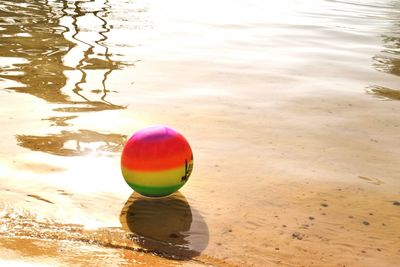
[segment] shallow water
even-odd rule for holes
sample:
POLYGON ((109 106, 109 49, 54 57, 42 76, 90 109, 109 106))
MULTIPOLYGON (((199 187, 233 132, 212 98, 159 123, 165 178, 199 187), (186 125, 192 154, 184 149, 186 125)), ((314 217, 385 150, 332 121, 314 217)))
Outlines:
POLYGON ((0 187, 1 195, 0 256, 6 262, 22 261, 46 265, 128 265, 134 263, 152 265, 173 265, 344 266, 396 266, 400 259, 400 176, 400 105, 400 33, 400 4, 395 1, 261 1, 255 0, 217 1, 118 1, 108 0, 72 1, 19 1, 3 0, 0 4, 0 187), (187 184, 176 194, 167 199, 151 202, 134 194, 121 177, 119 163, 121 150, 127 138, 136 130, 152 124, 167 124, 182 132, 190 142, 194 153, 194 170, 187 184))

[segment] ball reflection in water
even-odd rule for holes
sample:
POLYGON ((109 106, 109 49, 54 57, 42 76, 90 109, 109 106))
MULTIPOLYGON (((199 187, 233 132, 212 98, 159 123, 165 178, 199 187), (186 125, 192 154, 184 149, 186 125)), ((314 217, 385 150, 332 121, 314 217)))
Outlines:
POLYGON ((196 209, 191 208, 187 200, 179 191, 166 197, 157 199, 144 197, 137 193, 133 193, 126 203, 121 212, 120 219, 122 225, 124 229, 135 234, 136 240, 141 246, 150 250, 164 254, 183 257, 193 257, 198 255, 207 247, 208 241, 208 228, 203 218, 196 209))

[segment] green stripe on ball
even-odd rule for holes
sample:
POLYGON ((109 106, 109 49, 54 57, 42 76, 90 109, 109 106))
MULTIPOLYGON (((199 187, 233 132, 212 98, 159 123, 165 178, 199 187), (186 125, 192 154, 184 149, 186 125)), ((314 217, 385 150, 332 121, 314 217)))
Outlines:
POLYGON ((184 183, 179 184, 171 186, 155 187, 157 186, 146 186, 135 184, 128 182, 127 182, 130 187, 134 189, 134 191, 135 191, 145 196, 153 197, 157 197, 166 196, 171 194, 180 189, 184 184, 184 183))

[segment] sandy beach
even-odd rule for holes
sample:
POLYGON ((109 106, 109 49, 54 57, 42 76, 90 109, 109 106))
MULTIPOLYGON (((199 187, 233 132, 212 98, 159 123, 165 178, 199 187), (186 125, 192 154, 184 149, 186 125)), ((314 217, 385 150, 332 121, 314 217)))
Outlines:
POLYGON ((315 266, 396 267, 400 261, 400 92, 399 23, 400 5, 394 1, 266 1, 257 0, 217 1, 78 0, 72 1, 3 0, 0 6, 0 266, 315 266), (138 129, 157 124, 169 125, 183 134, 191 145, 194 156, 193 172, 185 186, 173 195, 160 199, 147 199, 134 192, 124 181, 120 167, 121 151, 128 138, 138 129))

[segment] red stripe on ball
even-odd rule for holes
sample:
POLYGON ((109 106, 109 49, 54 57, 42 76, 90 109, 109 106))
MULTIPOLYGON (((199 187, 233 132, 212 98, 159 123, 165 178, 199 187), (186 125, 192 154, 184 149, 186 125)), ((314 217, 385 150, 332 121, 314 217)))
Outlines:
POLYGON ((146 128, 134 134, 125 145, 122 153, 121 164, 126 168, 139 171, 156 171, 174 168, 181 166, 192 159, 192 152, 190 146, 185 138, 181 134, 170 128, 163 126, 156 126, 154 127, 146 128))

